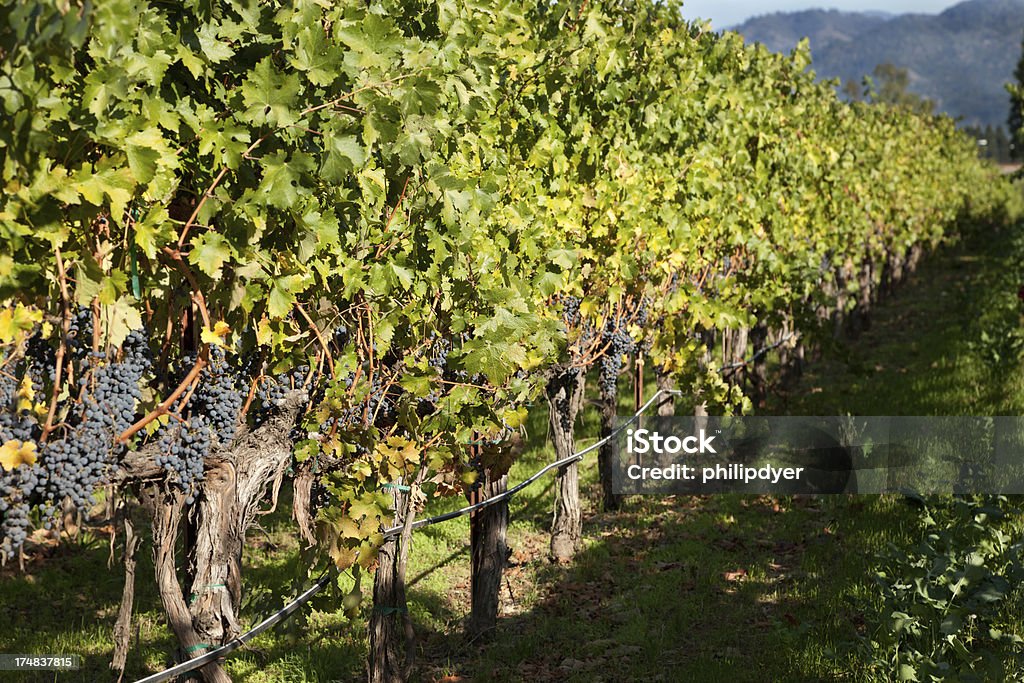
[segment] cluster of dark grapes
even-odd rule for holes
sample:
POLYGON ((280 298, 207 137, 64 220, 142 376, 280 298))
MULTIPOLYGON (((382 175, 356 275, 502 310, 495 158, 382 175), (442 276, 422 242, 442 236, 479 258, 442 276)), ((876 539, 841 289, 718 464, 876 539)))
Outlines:
MULTIPOLYGON (((10 471, 0 468, 0 540, 0 553, 4 560, 11 558, 26 540, 30 526, 30 498, 38 488, 45 473, 38 462, 32 465, 22 464, 10 471)), ((30 419, 27 411, 16 411, 18 381, 13 377, 5 374, 0 376, 0 439, 0 446, 11 440, 26 441, 32 437, 34 421, 30 419)))
MULTIPOLYGON (((131 425, 136 415, 136 405, 141 396, 140 384, 151 367, 146 333, 141 330, 133 331, 125 341, 120 359, 108 361, 105 355, 91 352, 92 315, 82 308, 72 319, 69 347, 70 360, 80 367, 80 400, 66 416, 60 428, 52 434, 53 438, 40 446, 37 460, 33 464, 24 463, 0 475, 0 551, 8 558, 25 542, 30 524, 29 511, 40 506, 45 527, 50 528, 55 508, 66 498, 80 508, 89 505, 96 489, 105 479, 113 459, 121 450, 114 444, 117 436, 131 425)), ((29 339, 25 358, 15 370, 15 374, 0 376, 0 444, 13 440, 36 443, 41 433, 39 422, 28 405, 19 405, 19 383, 14 376, 28 377, 37 395, 55 375, 55 353, 46 340, 37 335, 29 339)))
POLYGON ((54 348, 38 332, 30 338, 26 346, 25 359, 27 373, 31 381, 34 392, 38 395, 43 394, 48 383, 52 384, 55 378, 56 368, 56 354, 54 348))
POLYGON ((616 395, 617 379, 623 365, 623 357, 632 354, 635 350, 635 343, 625 327, 621 325, 619 320, 609 320, 603 326, 601 336, 602 346, 606 349, 599 361, 599 389, 604 396, 612 396, 616 395))
POLYGON ((115 436, 129 427, 134 420, 136 404, 141 398, 141 380, 152 364, 145 331, 137 330, 130 333, 123 344, 122 358, 117 362, 104 363, 105 354, 94 354, 100 365, 96 366, 91 374, 82 378, 79 383, 86 388, 82 400, 85 422, 94 421, 102 425, 115 436))
POLYGON ((561 373, 552 381, 558 383, 549 390, 556 396, 554 408, 559 416, 561 429, 566 433, 572 428, 572 419, 570 408, 572 394, 579 381, 579 377, 583 370, 579 368, 571 368, 561 373))
POLYGON ((71 318, 67 339, 67 352, 72 360, 81 360, 92 351, 93 317, 92 312, 87 308, 81 306, 71 318))
POLYGON ((274 409, 282 404, 287 393, 292 390, 303 386, 310 370, 309 366, 301 365, 286 373, 261 378, 257 386, 255 408, 253 412, 255 424, 259 425, 266 421, 274 409))
MULTIPOLYGON (((204 464, 215 439, 222 444, 230 443, 235 434, 244 397, 238 375, 231 367, 224 350, 214 346, 210 351, 209 364, 200 372, 198 385, 186 403, 179 402, 171 411, 176 417, 159 428, 154 436, 158 451, 155 462, 171 476, 170 483, 187 494, 186 503, 191 504, 195 501, 196 484, 204 478, 204 464)), ((177 364, 175 382, 182 382, 198 360, 193 354, 184 354, 177 364)))
POLYGON ((258 422, 263 421, 259 418, 264 416, 282 403, 288 390, 290 389, 290 382, 283 377, 265 377, 258 383, 256 394, 258 409, 255 414, 258 422))
POLYGON ((681 275, 679 271, 674 271, 669 281, 667 288, 667 292, 670 294, 677 292, 679 289, 682 279, 681 275))
MULTIPOLYGON (((389 397, 385 391, 385 384, 382 372, 375 372, 370 387, 364 399, 349 406, 338 416, 339 426, 346 428, 369 426, 365 423, 380 424, 386 423, 393 417, 394 409, 393 397, 389 397)), ((346 387, 351 387, 354 381, 354 374, 343 379, 346 387)))
POLYGON ((350 339, 347 327, 344 325, 340 325, 335 328, 332 334, 333 342, 337 349, 344 349, 350 339))
POLYGON ((27 539, 30 522, 29 514, 30 508, 28 502, 19 497, 19 487, 15 484, 9 483, 11 473, 5 473, 0 479, 0 535, 0 553, 4 560, 12 558, 27 539))
POLYGON ((173 422, 161 427, 156 436, 159 452, 155 459, 157 464, 170 474, 175 475, 174 483, 179 489, 187 494, 186 503, 191 505, 195 499, 196 483, 204 478, 204 462, 210 450, 211 442, 211 423, 206 415, 193 413, 188 419, 181 422, 173 422))
POLYGON ((68 415, 62 438, 47 441, 40 454, 46 471, 44 499, 51 504, 68 496, 77 507, 87 507, 95 490, 104 480, 110 465, 123 448, 114 445, 117 436, 132 424, 136 415, 136 405, 141 396, 141 382, 152 365, 145 330, 135 330, 125 340, 121 359, 106 363, 98 357, 92 357, 93 370, 78 381, 82 389, 80 409, 68 415))
POLYGON ((574 327, 580 323, 581 319, 580 307, 581 303, 581 299, 574 296, 561 296, 562 310, 562 314, 563 320, 568 327, 574 327))
MULTIPOLYGON (((650 310, 652 302, 650 298, 644 295, 634 317, 634 323, 641 328, 645 328, 651 324, 650 310)), ((652 341, 649 335, 644 335, 643 339, 638 343, 634 342, 633 354, 641 355, 645 355, 649 353, 652 345, 652 341)))
POLYGON ((647 296, 643 296, 637 308, 633 320, 636 325, 642 328, 647 326, 650 320, 650 313, 651 299, 647 296))
MULTIPOLYGON (((437 371, 439 377, 444 377, 450 373, 448 366, 448 357, 453 347, 449 338, 431 334, 431 345, 427 355, 428 365, 437 371)), ((443 392, 438 382, 427 396, 418 399, 416 411, 419 416, 424 418, 434 412, 438 403, 441 399, 443 392)))
POLYGON ((429 365, 443 374, 447 366, 447 359, 452 349, 452 345, 451 340, 445 337, 435 337, 433 338, 428 360, 429 365))
POLYGON ((393 417, 394 409, 393 399, 386 394, 383 373, 375 373, 373 377, 368 396, 365 400, 367 418, 379 422, 387 422, 393 417))
POLYGON ((321 478, 317 478, 313 482, 310 493, 310 504, 311 512, 314 516, 317 511, 326 507, 330 504, 331 500, 330 492, 321 478))
MULTIPOLYGON (((365 386, 369 378, 369 365, 364 363, 358 386, 355 372, 334 380, 334 390, 343 404, 334 408, 334 414, 321 424, 319 428, 321 434, 331 433, 336 427, 344 431, 358 431, 372 425, 385 426, 393 423, 396 413, 397 387, 386 382, 386 375, 378 370, 374 373, 368 390, 365 386)), ((421 399, 418 408, 421 415, 429 414, 434 409, 421 399)), ((439 392, 435 392, 435 396, 439 399, 439 392)))
POLYGON ((210 352, 210 363, 201 372, 199 385, 193 396, 191 404, 193 414, 205 416, 208 420, 218 441, 223 444, 230 443, 234 437, 244 399, 243 393, 237 376, 227 361, 224 350, 218 347, 213 347, 210 352))

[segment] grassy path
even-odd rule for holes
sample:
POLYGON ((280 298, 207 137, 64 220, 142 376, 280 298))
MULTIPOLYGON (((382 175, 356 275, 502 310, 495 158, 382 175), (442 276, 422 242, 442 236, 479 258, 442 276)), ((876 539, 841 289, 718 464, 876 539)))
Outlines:
MULTIPOLYGON (((878 602, 870 578, 872 557, 889 543, 907 543, 915 535, 915 515, 898 499, 887 497, 801 499, 763 497, 633 498, 618 515, 597 513, 596 465, 591 460, 583 467, 586 545, 572 565, 556 567, 545 560, 551 504, 550 480, 512 501, 510 540, 513 553, 502 598, 499 636, 487 643, 466 643, 460 634, 469 599, 468 522, 463 518, 416 535, 410 570, 410 610, 420 635, 419 669, 422 680, 569 681, 874 681, 853 644, 868 634, 878 602)), ((778 394, 772 412, 796 414, 1019 414, 1024 406, 1024 375, 1018 362, 994 362, 1013 350, 1019 325, 1017 294, 1024 257, 1024 240, 1011 234, 977 239, 933 256, 897 294, 874 311, 872 328, 857 342, 830 351, 810 368, 799 385, 778 394)), ((4 568, 0 582, 0 652, 81 653, 87 666, 77 673, 0 680, 79 681, 109 680, 110 634, 121 589, 120 567, 107 568, 108 547, 102 530, 91 530, 78 542, 50 548, 23 573, 4 568)), ((333 608, 338 599, 326 596, 298 619, 254 641, 252 649, 228 660, 235 680, 252 682, 362 680, 367 609, 351 622, 333 608)), ((253 622, 279 605, 305 567, 286 516, 276 515, 250 536, 243 621, 253 622)), ((162 669, 174 644, 159 612, 148 551, 143 550, 137 590, 137 641, 128 661, 130 675, 162 669)), ((532 447, 510 475, 517 482, 552 457, 544 443, 545 415, 537 410, 531 424, 532 447)), ((581 433, 596 434, 592 410, 581 433)))

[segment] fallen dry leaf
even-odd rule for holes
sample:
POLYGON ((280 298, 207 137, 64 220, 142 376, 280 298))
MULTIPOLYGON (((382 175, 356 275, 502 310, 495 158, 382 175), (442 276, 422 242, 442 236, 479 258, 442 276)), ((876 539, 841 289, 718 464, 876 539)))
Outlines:
POLYGON ((723 578, 727 581, 733 582, 740 581, 747 576, 748 573, 747 570, 741 568, 733 571, 728 571, 723 573, 723 578))

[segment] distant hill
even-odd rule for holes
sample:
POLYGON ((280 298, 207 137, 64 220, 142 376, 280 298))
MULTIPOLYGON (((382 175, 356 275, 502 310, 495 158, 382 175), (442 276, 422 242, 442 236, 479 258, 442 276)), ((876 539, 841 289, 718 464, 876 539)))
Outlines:
POLYGON ((804 35, 810 39, 815 71, 820 77, 859 81, 880 63, 889 62, 909 70, 911 90, 935 101, 940 110, 974 125, 1004 125, 1009 107, 1008 97, 1003 85, 1010 81, 1021 50, 1021 41, 1024 36, 1024 0, 967 0, 937 15, 914 14, 856 13, 820 10, 770 14, 752 18, 733 28, 750 42, 760 42, 773 51, 789 52, 804 35))

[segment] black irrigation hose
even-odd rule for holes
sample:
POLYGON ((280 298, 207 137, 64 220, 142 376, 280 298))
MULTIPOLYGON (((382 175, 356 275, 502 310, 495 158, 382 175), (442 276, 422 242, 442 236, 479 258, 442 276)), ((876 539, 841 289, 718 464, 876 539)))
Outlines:
POLYGON ((286 619, 296 611, 332 580, 333 573, 327 569, 312 586, 287 605, 248 631, 234 638, 230 641, 193 659, 180 663, 170 668, 138 680, 136 683, 158 683, 204 666, 237 649, 266 630, 286 619))
MULTIPOLYGON (((138 680, 134 683, 158 683, 204 666, 243 646, 247 642, 273 626, 288 618, 332 580, 333 572, 326 570, 314 584, 282 609, 265 619, 256 626, 226 643, 197 657, 178 664, 170 668, 138 680)), ((580 461, 587 454, 599 448, 639 418, 662 395, 681 395, 682 391, 659 389, 633 416, 618 426, 605 437, 577 453, 549 464, 519 484, 503 493, 476 504, 467 506, 455 511, 413 522, 412 528, 416 529, 450 520, 506 500, 525 488, 553 469, 580 461)), ((385 539, 400 535, 402 528, 397 526, 386 530, 383 535, 385 539)))

